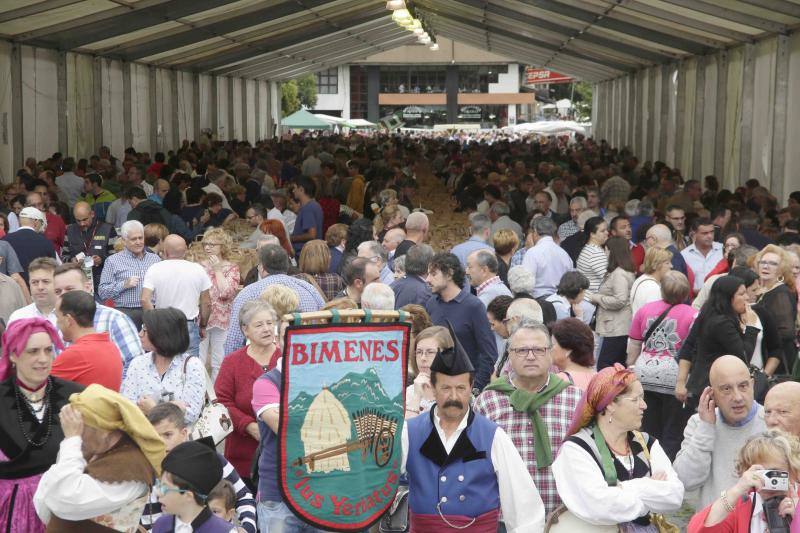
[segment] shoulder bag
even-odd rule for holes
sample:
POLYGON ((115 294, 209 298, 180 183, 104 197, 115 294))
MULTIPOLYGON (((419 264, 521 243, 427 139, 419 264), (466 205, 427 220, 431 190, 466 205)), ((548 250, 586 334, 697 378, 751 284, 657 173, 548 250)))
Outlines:
MULTIPOLYGON (((206 385, 205 402, 198 419, 194 425, 191 434, 192 440, 198 440, 202 438, 212 438, 215 446, 220 444, 229 434, 233 432, 233 422, 226 406, 218 402, 210 377, 203 365, 203 372, 205 377, 206 385)), ((187 357, 184 363, 184 380, 186 375, 186 366, 190 357, 187 357)))
POLYGON ((393 503, 387 511, 382 517, 378 525, 378 533, 407 533, 409 530, 409 487, 401 485, 397 491, 393 503))

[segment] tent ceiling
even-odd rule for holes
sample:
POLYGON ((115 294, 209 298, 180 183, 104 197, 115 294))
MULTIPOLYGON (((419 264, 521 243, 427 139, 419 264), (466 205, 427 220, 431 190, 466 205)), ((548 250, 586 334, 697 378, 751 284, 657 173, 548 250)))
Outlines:
MULTIPOLYGON (((414 43, 414 36, 393 24, 382 0, 6 0, 0 3, 0 38, 26 44, 79 52, 185 70, 262 79, 282 79, 360 59, 391 48, 414 43)), ((546 67, 590 81, 607 79, 654 64, 664 63, 689 55, 702 55, 778 33, 787 33, 800 26, 800 0, 409 0, 436 34, 485 49, 534 66, 546 67)))

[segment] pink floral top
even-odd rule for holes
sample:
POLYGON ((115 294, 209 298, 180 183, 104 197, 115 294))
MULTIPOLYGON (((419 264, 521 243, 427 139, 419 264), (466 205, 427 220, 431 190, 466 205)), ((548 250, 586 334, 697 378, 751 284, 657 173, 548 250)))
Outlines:
POLYGON ((208 323, 208 327, 215 327, 227 330, 230 324, 230 318, 232 305, 237 292, 240 281, 240 276, 239 267, 235 263, 229 262, 222 270, 224 279, 228 282, 225 291, 221 291, 218 285, 217 277, 213 269, 207 265, 203 265, 208 275, 212 282, 212 286, 210 290, 211 308, 211 313, 208 323))

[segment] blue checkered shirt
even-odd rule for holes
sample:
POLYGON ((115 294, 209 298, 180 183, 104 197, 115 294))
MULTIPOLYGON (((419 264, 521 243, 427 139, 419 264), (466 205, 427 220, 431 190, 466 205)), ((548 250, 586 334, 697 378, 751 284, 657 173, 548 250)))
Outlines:
POLYGON ((126 249, 120 252, 112 255, 105 260, 98 288, 98 294, 102 300, 112 299, 115 307, 134 308, 141 308, 140 299, 143 281, 147 269, 161 259, 155 254, 145 250, 143 257, 139 258, 126 249), (139 277, 139 285, 125 290, 124 286, 126 280, 133 276, 139 277))
POLYGON ((97 304, 94 319, 94 327, 97 332, 108 332, 112 341, 118 348, 123 358, 123 379, 131 361, 136 357, 144 353, 140 338, 133 322, 129 317, 120 311, 109 307, 97 304))
POLYGON ((516 266, 522 265, 524 256, 528 249, 524 245, 520 249, 515 252, 511 259, 510 264, 510 268, 516 266))
POLYGON ((257 299, 267 287, 276 284, 285 286, 295 291, 299 299, 298 312, 312 312, 317 311, 323 307, 324 301, 318 290, 307 282, 284 274, 272 274, 244 288, 236 297, 232 306, 230 322, 231 326, 228 330, 223 353, 228 354, 244 346, 245 338, 239 325, 239 313, 245 302, 257 299))

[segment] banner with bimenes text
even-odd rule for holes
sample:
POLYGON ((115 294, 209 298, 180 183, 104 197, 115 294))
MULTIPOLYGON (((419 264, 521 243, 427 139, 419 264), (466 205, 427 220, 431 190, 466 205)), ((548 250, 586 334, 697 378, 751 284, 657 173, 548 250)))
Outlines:
POLYGON ((361 531, 375 523, 392 503, 399 483, 401 462, 401 434, 404 417, 404 399, 410 328, 408 323, 373 323, 309 325, 291 325, 286 332, 283 355, 278 464, 279 482, 285 502, 298 517, 315 527, 331 531, 361 531))

